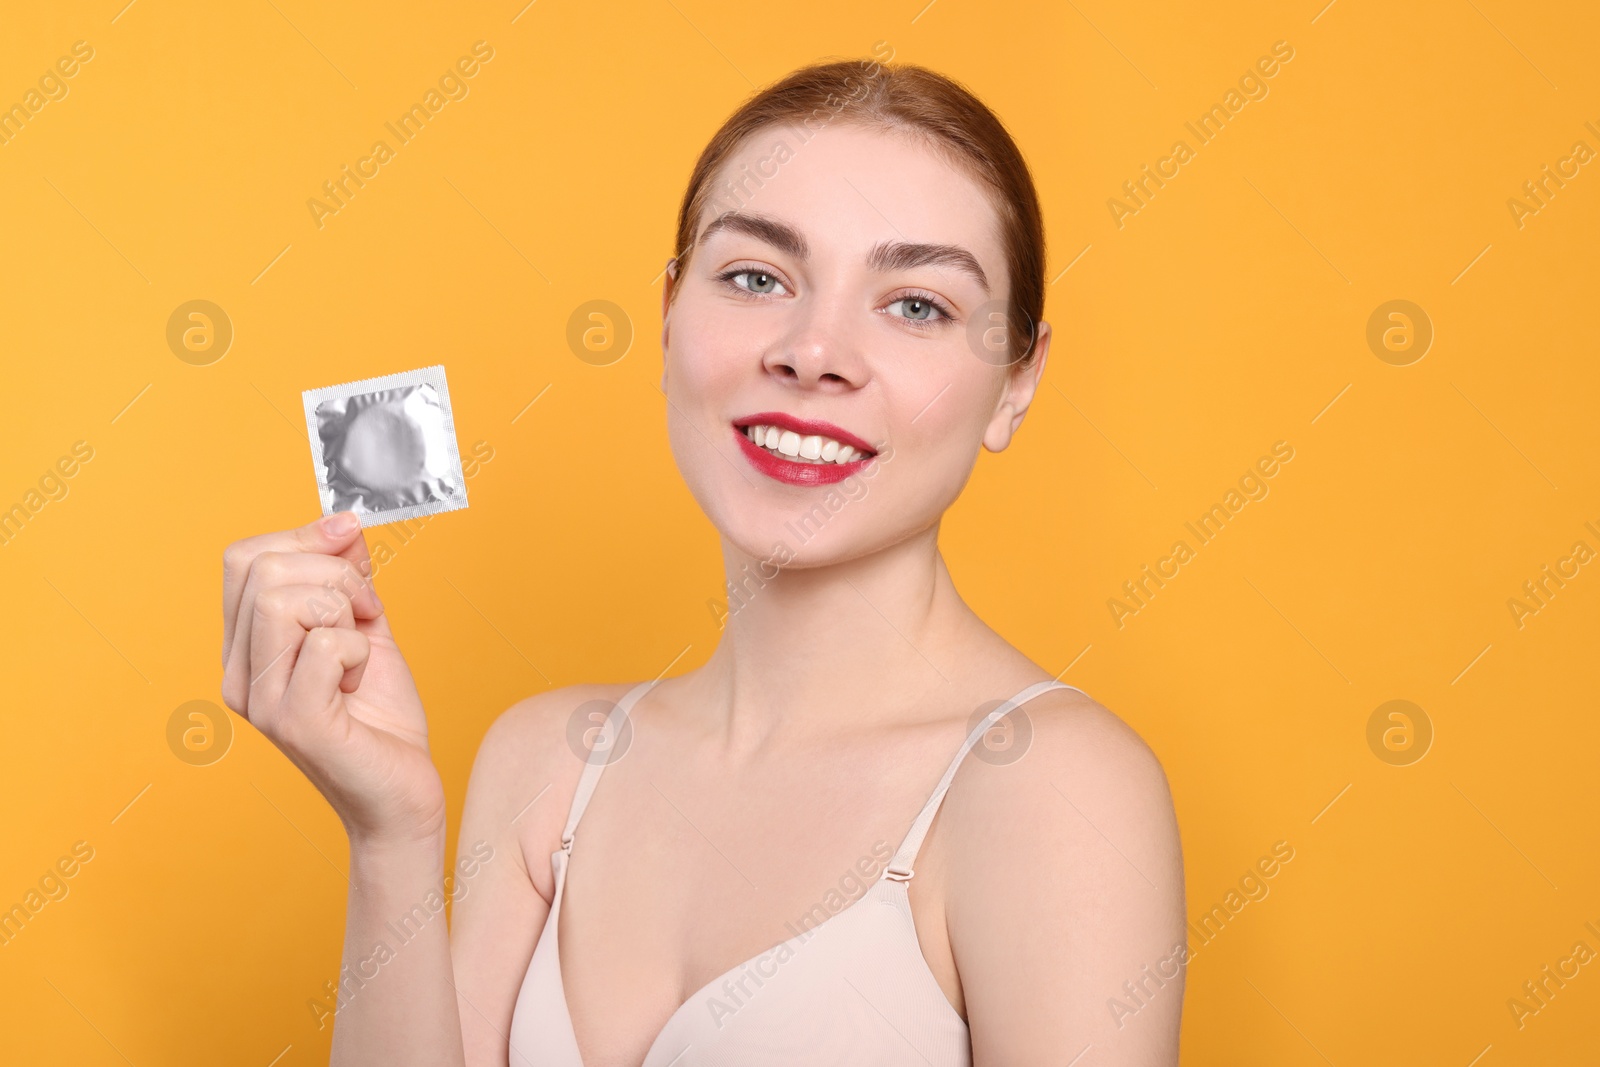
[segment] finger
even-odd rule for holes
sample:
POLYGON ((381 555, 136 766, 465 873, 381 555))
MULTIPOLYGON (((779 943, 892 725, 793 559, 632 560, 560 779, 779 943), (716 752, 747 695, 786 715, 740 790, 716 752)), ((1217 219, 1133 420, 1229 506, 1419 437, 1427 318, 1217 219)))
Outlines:
POLYGON ((250 708, 272 707, 286 684, 305 632, 320 626, 339 625, 354 628, 354 618, 349 599, 317 585, 279 585, 252 599, 250 636, 235 644, 244 659, 224 674, 224 697, 229 706, 249 715, 250 708))
POLYGON ((360 568, 366 560, 364 575, 370 575, 370 562, 357 516, 347 510, 295 529, 264 534, 234 542, 223 552, 223 663, 227 664, 235 638, 235 628, 243 592, 253 562, 262 552, 314 552, 332 555, 344 555, 360 568), (356 541, 362 542, 358 550, 353 550, 356 541))
MULTIPOLYGON (((370 662, 370 655, 357 665, 347 670, 341 679, 339 688, 345 693, 353 693, 359 688, 368 662, 370 662)), ((370 637, 368 640, 370 650, 370 637)))
POLYGON ((374 619, 383 614, 383 606, 367 573, 343 556, 269 550, 258 553, 251 562, 249 575, 241 592, 229 648, 224 659, 225 671, 242 669, 248 659, 253 599, 266 589, 289 584, 318 584, 341 593, 353 600, 356 618, 374 619))
POLYGON ((284 725, 292 731, 315 734, 326 725, 336 705, 336 692, 345 691, 343 683, 353 673, 363 670, 370 654, 370 643, 365 635, 352 628, 336 627, 318 627, 307 632, 285 693, 284 707, 293 719, 284 725))
MULTIPOLYGON (((394 641, 387 614, 383 614, 373 619, 357 619, 353 628, 367 637, 370 642, 377 640, 380 645, 385 644, 392 648, 394 641)), ((347 693, 355 692, 367 667, 364 661, 360 666, 349 672, 341 683, 341 689, 347 693)))
MULTIPOLYGON (((237 629, 244 590, 255 559, 265 552, 288 552, 338 555, 349 551, 353 541, 362 540, 362 547, 351 562, 366 558, 364 539, 359 536, 359 519, 351 512, 341 512, 295 529, 264 534, 236 542, 225 549, 223 590, 224 638, 223 658, 226 665, 238 636, 237 629)), ((370 574, 370 560, 362 574, 370 574)))
MULTIPOLYGON (((268 550, 257 554, 250 565, 250 573, 242 591, 230 650, 224 666, 225 695, 245 696, 245 685, 237 680, 240 675, 254 676, 258 671, 251 666, 253 632, 256 622, 256 602, 263 594, 275 589, 298 585, 325 586, 328 596, 310 596, 311 601, 324 606, 326 612, 338 612, 338 599, 333 593, 349 590, 352 585, 366 585, 347 560, 331 556, 268 550)), ((361 603, 369 608, 375 601, 375 594, 368 590, 361 603)), ((306 619, 305 628, 326 623, 306 619)))
POLYGON ((373 580, 375 569, 366 540, 364 531, 358 525, 357 532, 335 555, 348 561, 363 578, 370 584, 373 580))
POLYGON ((264 729, 271 728, 271 715, 282 699, 307 631, 331 627, 355 629, 349 598, 316 585, 287 585, 264 590, 254 601, 247 659, 243 669, 231 672, 225 679, 225 697, 247 712, 252 722, 264 729))

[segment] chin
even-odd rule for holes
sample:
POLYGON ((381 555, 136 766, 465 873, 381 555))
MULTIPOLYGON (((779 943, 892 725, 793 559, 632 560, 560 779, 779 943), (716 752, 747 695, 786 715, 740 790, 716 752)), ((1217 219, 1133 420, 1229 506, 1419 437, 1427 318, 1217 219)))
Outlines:
POLYGON ((803 570, 844 563, 891 548, 937 524, 937 513, 923 522, 921 515, 901 515, 911 521, 885 522, 894 509, 879 508, 869 512, 863 503, 847 501, 835 511, 829 511, 819 494, 809 512, 797 506, 787 509, 768 505, 758 516, 743 512, 732 518, 727 513, 709 514, 727 544, 753 560, 766 563, 769 576, 774 566, 789 570, 803 570))
POLYGON ((800 501, 756 501, 748 486, 718 486, 713 500, 696 493, 702 509, 729 549, 758 560, 773 558, 782 566, 814 566, 835 557, 847 557, 858 553, 850 550, 862 535, 858 517, 853 529, 846 526, 847 516, 822 510, 814 516, 807 512, 800 501))

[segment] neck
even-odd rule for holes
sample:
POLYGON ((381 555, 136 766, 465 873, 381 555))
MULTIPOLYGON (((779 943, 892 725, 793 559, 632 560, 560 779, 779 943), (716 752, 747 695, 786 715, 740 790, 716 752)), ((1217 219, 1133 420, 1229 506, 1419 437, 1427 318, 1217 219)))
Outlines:
POLYGON ((705 706, 718 709, 719 727, 730 747, 754 749, 776 735, 874 720, 893 722, 923 700, 950 699, 962 637, 983 626, 957 593, 937 546, 937 526, 876 553, 831 565, 796 569, 781 566, 782 558, 762 562, 723 542, 725 574, 734 589, 720 644, 697 675, 705 706))

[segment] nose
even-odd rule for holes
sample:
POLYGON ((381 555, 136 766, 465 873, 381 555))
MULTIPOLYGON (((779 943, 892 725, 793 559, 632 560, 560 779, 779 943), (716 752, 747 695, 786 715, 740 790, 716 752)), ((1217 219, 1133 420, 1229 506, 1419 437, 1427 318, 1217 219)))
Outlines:
POLYGON ((869 371, 859 341, 860 325, 851 322, 846 300, 814 296, 809 300, 797 301, 790 318, 762 359, 765 370, 784 384, 832 392, 848 392, 865 384, 869 371))

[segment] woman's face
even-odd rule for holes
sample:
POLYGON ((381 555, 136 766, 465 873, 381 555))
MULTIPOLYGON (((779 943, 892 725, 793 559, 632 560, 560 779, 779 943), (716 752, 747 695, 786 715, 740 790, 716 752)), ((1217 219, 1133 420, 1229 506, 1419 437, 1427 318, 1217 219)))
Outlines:
POLYGON ((934 151, 898 134, 836 123, 818 131, 776 126, 750 137, 711 186, 720 193, 704 213, 688 265, 669 276, 663 331, 669 435, 674 456, 692 493, 724 538, 753 558, 810 567, 865 555, 935 526, 969 478, 979 447, 1005 448, 1036 388, 1048 345, 1048 327, 1040 323, 1036 362, 1026 369, 1010 365, 991 348, 1009 293, 997 217, 984 188, 934 151), (751 423, 772 427, 752 440, 751 423))

